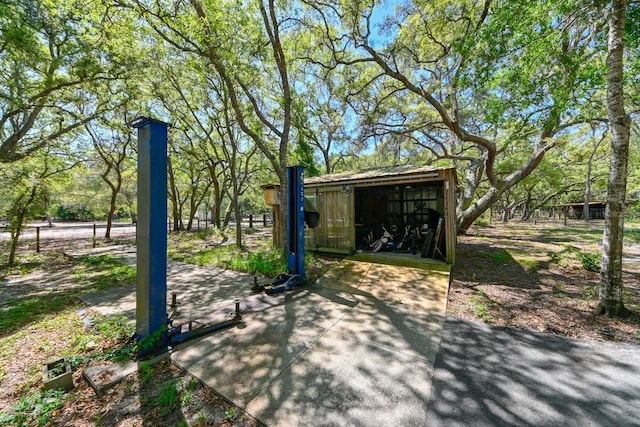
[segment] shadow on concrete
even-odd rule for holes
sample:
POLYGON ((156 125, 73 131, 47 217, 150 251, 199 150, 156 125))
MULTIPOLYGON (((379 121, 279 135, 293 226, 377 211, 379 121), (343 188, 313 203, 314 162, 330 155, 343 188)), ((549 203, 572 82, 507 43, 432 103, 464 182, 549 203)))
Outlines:
POLYGON ((425 426, 504 426, 508 425, 529 426, 583 426, 587 425, 610 426, 640 426, 640 348, 636 346, 574 340, 512 328, 494 327, 472 321, 447 317, 439 353, 437 358, 425 426))
POLYGON ((429 272, 360 262, 347 262, 340 268, 334 269, 317 283, 283 295, 268 296, 263 294, 254 295, 242 301, 244 325, 179 346, 172 355, 173 360, 251 414, 269 425, 423 425, 431 379, 432 368, 439 343, 445 305, 448 274, 434 271, 434 291, 429 286, 429 272))

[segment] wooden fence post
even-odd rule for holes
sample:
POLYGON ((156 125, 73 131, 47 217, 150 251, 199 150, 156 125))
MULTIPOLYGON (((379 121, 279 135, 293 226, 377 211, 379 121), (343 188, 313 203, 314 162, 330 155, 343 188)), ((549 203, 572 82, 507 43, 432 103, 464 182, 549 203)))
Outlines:
POLYGON ((40 227, 36 227, 36 252, 39 253, 40 253, 40 227))
POLYGON ((93 230, 92 247, 95 248, 96 246, 96 225, 94 222, 93 226, 93 230))
POLYGON ((253 216, 251 213, 249 216, 249 228, 253 228, 253 216))

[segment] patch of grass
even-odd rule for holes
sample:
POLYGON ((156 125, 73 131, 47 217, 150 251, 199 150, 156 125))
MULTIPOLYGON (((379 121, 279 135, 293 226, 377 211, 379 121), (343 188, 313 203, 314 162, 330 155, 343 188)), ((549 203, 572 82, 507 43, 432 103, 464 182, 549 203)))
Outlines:
POLYGON ((586 270, 595 272, 599 272, 600 270, 601 255, 599 253, 579 252, 577 255, 578 259, 586 270))
POLYGON ((45 392, 36 390, 32 390, 20 398, 12 410, 5 414, 0 413, 0 424, 5 425, 28 426, 43 426, 48 425, 56 412, 64 405, 66 397, 65 393, 61 390, 49 390, 45 392))
POLYGON ((180 398, 180 402, 181 406, 186 406, 190 403, 192 398, 192 394, 191 391, 187 390, 184 390, 180 398))
POLYGON ((523 268, 528 271, 536 271, 544 265, 546 261, 540 255, 538 252, 529 248, 523 249, 509 248, 508 253, 512 258, 516 262, 523 268))
POLYGON ((11 333, 43 317, 43 315, 60 312, 70 307, 76 307, 80 305, 74 294, 62 292, 54 292, 49 294, 25 299, 15 299, 4 302, 9 308, 3 312, 0 318, 0 336, 11 333))
POLYGON ((639 243, 640 243, 640 228, 633 227, 633 228, 629 227, 625 227, 624 236, 625 240, 630 242, 639 243))
POLYGON ((493 317, 490 313, 489 306, 498 304, 498 301, 491 298, 483 291, 480 289, 476 289, 476 294, 468 300, 473 304, 473 308, 476 315, 479 319, 489 324, 493 319, 493 317))
POLYGON ((227 419, 229 422, 233 422, 236 416, 235 412, 233 408, 230 408, 225 411, 225 415, 227 419))
POLYGON ((161 343, 163 334, 165 334, 167 330, 166 326, 158 328, 149 335, 137 341, 134 347, 136 353, 142 356, 146 356, 156 354, 158 350, 160 350, 159 344, 161 343))
MULTIPOLYGON (((77 334, 73 340, 73 351, 80 353, 84 353, 98 347, 98 343, 110 343, 121 344, 128 340, 133 334, 134 329, 123 316, 99 316, 95 321, 94 325, 88 332, 77 334)), ((92 359, 100 359, 118 361, 126 360, 133 355, 135 349, 133 345, 125 345, 111 349, 102 355, 95 355, 92 359)), ((83 363, 86 360, 79 360, 77 364, 83 363)))
POLYGON ((491 259, 496 263, 504 263, 510 259, 510 255, 506 252, 503 250, 498 251, 500 252, 484 252, 480 251, 478 254, 481 256, 486 258, 491 259))
POLYGON ((480 227, 485 227, 490 225, 489 221, 488 220, 481 217, 475 220, 473 224, 480 227))
MULTIPOLYGON (((584 265, 581 260, 582 254, 589 254, 584 252, 578 247, 567 244, 562 244, 563 249, 559 252, 549 251, 547 252, 547 256, 549 256, 549 263, 556 264, 562 266, 566 268, 576 268, 578 264, 577 263, 584 265)), ((590 256, 586 255, 585 259, 590 256)))
POLYGON ((243 230, 243 234, 247 235, 251 235, 256 233, 259 232, 259 229, 255 227, 251 228, 247 228, 243 230))
POLYGON ((221 246, 213 248, 201 250, 190 253, 185 252, 177 253, 170 253, 172 259, 193 264, 205 266, 211 265, 238 271, 261 274, 267 276, 274 276, 286 270, 286 261, 279 250, 271 249, 267 249, 251 252, 246 252, 231 246, 221 246))
MULTIPOLYGON (((221 231, 214 227, 208 227, 210 228, 200 230, 193 233, 198 239, 203 240, 226 240, 226 236, 224 232, 221 231)), ((183 233, 183 237, 188 240, 190 239, 188 231, 187 233, 183 233)))
POLYGON ((79 259, 79 266, 69 278, 69 287, 65 289, 52 291, 44 295, 34 295, 3 301, 3 305, 7 307, 0 318, 0 336, 3 336, 23 327, 28 324, 41 319, 44 315, 61 312, 71 307, 79 307, 78 296, 84 292, 107 289, 114 287, 135 283, 136 277, 136 268, 122 264, 110 256, 86 256, 79 259))
POLYGON ((118 263, 112 255, 106 254, 96 256, 94 255, 84 255, 77 258, 80 263, 87 266, 94 266, 104 264, 113 264, 118 263))
POLYGON ((581 241, 594 242, 601 240, 602 236, 602 229, 599 227, 590 228, 586 226, 570 226, 566 227, 549 228, 539 231, 545 238, 545 240, 559 242, 563 241, 568 242, 575 242, 578 236, 581 241))
POLYGON ((125 317, 121 315, 109 316, 101 317, 95 325, 95 328, 104 338, 115 341, 121 341, 126 339, 132 335, 134 331, 133 328, 125 317))
POLYGON ((591 300, 592 299, 596 296, 598 291, 596 287, 589 286, 585 286, 583 290, 583 298, 587 300, 591 300))
POLYGON ((144 362, 139 365, 138 373, 143 382, 147 382, 152 378, 154 370, 154 368, 152 364, 148 362, 144 362))
POLYGON ((133 284, 136 282, 136 267, 123 264, 111 255, 101 255, 99 256, 87 255, 78 258, 79 263, 86 268, 74 269, 74 275, 79 281, 84 279, 86 285, 91 285, 92 290, 101 290, 108 289, 115 287, 133 284))
POLYGON ((169 241, 168 256, 171 259, 182 262, 199 265, 216 265, 219 263, 218 259, 222 258, 226 255, 227 249, 219 246, 210 248, 203 248, 202 244, 195 241, 197 239, 187 240, 183 237, 179 238, 174 237, 169 241))
POLYGON ((195 377, 191 377, 188 382, 186 387, 188 390, 192 390, 196 388, 199 384, 199 380, 195 377))
MULTIPOLYGON (((32 254, 27 253, 20 256, 19 262, 15 263, 12 265, 4 264, 0 264, 0 280, 4 280, 8 277, 13 276, 24 276, 45 265, 47 265, 52 255, 45 254, 31 253, 32 254)), ((8 256, 6 261, 8 261, 8 256)), ((7 252, 8 254, 8 247, 7 252)))
POLYGON ((118 347, 110 350, 106 352, 103 356, 104 360, 108 360, 116 362, 120 362, 128 360, 133 358, 136 353, 134 346, 121 346, 123 347, 118 347))
POLYGON ((109 268, 102 271, 100 273, 94 280, 95 289, 99 290, 108 289, 114 287, 130 285, 136 283, 136 278, 137 272, 135 267, 122 264, 113 264, 109 268))
POLYGON ((547 251, 547 253, 546 253, 549 258, 549 262, 553 264, 559 264, 561 260, 562 256, 561 253, 556 252, 552 251, 547 251))
POLYGON ((285 258, 279 250, 273 250, 269 251, 250 252, 245 256, 233 257, 229 264, 229 268, 240 271, 245 271, 251 273, 258 273, 267 276, 274 276, 285 271, 287 266, 285 258))
POLYGON ((486 311, 488 311, 487 307, 483 304, 477 304, 476 307, 476 315, 482 320, 486 322, 490 322, 492 320, 492 316, 486 311))
POLYGON ((565 297, 569 296, 567 292, 566 293, 567 289, 566 285, 560 284, 558 284, 553 286, 553 291, 560 297, 565 297))
MULTIPOLYGON (((58 337, 65 339, 72 336, 75 328, 80 326, 80 322, 75 314, 73 306, 64 312, 48 315, 38 322, 35 322, 28 327, 21 328, 9 333, 0 340, 0 367, 9 361, 19 353, 25 342, 29 342, 32 337, 46 336, 51 331, 60 331, 58 337)), ((43 357, 49 357, 48 348, 51 343, 45 338, 38 340, 38 349, 43 357)))
POLYGON ((177 387, 175 381, 169 381, 163 385, 162 389, 160 393, 156 399, 156 404, 161 407, 161 412, 164 416, 176 409, 178 405, 178 392, 177 387))
POLYGON ((196 418, 194 425, 195 426, 199 427, 202 426, 206 426, 208 421, 207 415, 201 411, 197 413, 196 418))

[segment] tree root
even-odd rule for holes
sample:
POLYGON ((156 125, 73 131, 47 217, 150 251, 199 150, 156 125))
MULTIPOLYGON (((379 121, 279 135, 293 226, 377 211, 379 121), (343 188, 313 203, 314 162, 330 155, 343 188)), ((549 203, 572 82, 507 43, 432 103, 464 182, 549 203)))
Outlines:
POLYGON ((622 318, 622 319, 630 317, 633 313, 625 307, 622 302, 613 301, 609 302, 605 302, 601 301, 596 308, 593 313, 596 316, 600 316, 605 315, 611 318, 622 318))

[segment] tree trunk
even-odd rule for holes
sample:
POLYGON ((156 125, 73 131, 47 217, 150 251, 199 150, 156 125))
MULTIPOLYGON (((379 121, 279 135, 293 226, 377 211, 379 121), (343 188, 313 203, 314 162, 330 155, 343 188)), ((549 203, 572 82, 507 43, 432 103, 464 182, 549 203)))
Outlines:
POLYGON ((12 224, 11 236, 12 238, 10 248, 9 258, 8 262, 9 266, 14 265, 17 248, 23 225, 24 218, 24 214, 21 212, 19 212, 14 224, 12 224))
POLYGON ((233 207, 234 213, 234 219, 236 224, 235 233, 235 246, 240 249, 242 248, 242 214, 241 214, 237 197, 232 197, 232 201, 231 203, 233 207))
POLYGON ((589 203, 591 198, 591 163, 589 162, 587 166, 587 177, 585 183, 584 205, 583 208, 583 218, 585 222, 590 222, 590 207, 589 203))
POLYGON ((181 224, 181 213, 179 205, 179 196, 178 191, 176 187, 174 174, 171 160, 171 156, 167 158, 168 163, 169 193, 169 199, 171 203, 171 207, 173 219, 173 230, 177 231, 182 229, 181 224))
POLYGON ((111 239, 110 234, 112 226, 113 218, 116 208, 116 196, 118 195, 112 194, 111 196, 110 205, 107 217, 107 222, 106 226, 105 237, 104 237, 106 241, 110 241, 111 239))
POLYGON ((221 212, 222 194, 220 182, 218 177, 217 166, 218 164, 216 160, 209 158, 207 167, 211 181, 213 185, 213 205, 211 209, 211 221, 219 231, 222 227, 221 218, 222 214, 221 212))
POLYGON ((478 218, 495 203, 504 192, 512 188, 526 178, 539 164, 542 160, 545 154, 553 145, 546 142, 547 138, 551 135, 545 131, 540 135, 539 143, 535 150, 525 164, 515 171, 510 174, 495 185, 491 184, 484 194, 476 201, 471 204, 467 207, 457 208, 458 234, 465 234, 474 221, 478 218))
POLYGON ((458 234, 466 234, 467 230, 473 223, 479 217, 496 202, 501 194, 495 187, 490 187, 484 195, 466 209, 458 212, 458 234))
POLYGON ((509 222, 510 214, 510 207, 508 206, 504 208, 501 221, 504 223, 508 223, 509 222))
POLYGON ((12 214, 10 219, 11 229, 11 243, 8 264, 12 266, 15 262, 15 257, 20 236, 23 229, 25 216, 35 198, 37 191, 37 186, 34 186, 30 189, 29 196, 26 201, 22 203, 24 194, 17 199, 12 210, 12 214))
POLYGON ((609 18, 609 29, 607 67, 607 108, 610 127, 612 133, 611 144, 610 167, 607 191, 607 199, 600 280, 599 301, 595 314, 613 316, 625 315, 626 311, 623 303, 622 256, 624 225, 624 210, 631 121, 624 108, 623 76, 624 32, 626 13, 626 0, 613 0, 609 18))
POLYGON ((111 187, 112 191, 107 219, 107 222, 105 234, 105 240, 110 242, 111 238, 110 234, 113 220, 113 217, 116 211, 117 197, 119 193, 122 183, 122 179, 119 173, 117 175, 118 180, 115 186, 108 182, 110 187, 111 187))

